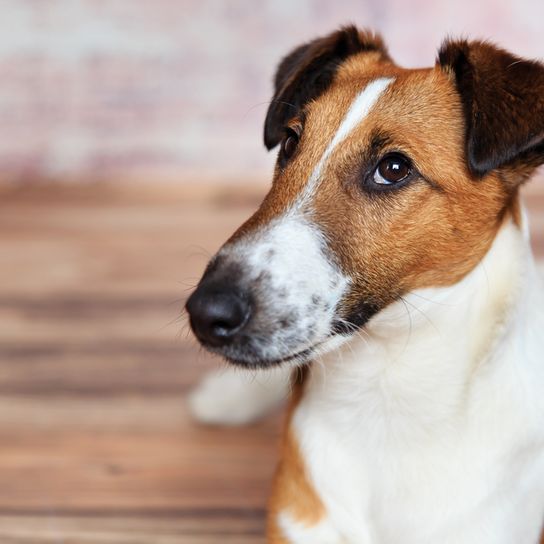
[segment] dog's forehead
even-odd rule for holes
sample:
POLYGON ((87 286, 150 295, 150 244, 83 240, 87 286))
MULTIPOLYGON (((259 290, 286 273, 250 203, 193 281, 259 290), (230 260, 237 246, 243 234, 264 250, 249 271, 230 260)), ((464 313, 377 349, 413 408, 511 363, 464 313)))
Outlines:
MULTIPOLYGON (((443 177, 445 164, 442 158, 447 156, 449 174, 459 179, 465 172, 463 111, 459 96, 450 78, 442 70, 434 69, 405 70, 390 64, 370 65, 351 59, 342 66, 330 87, 319 98, 308 104, 305 112, 303 143, 300 157, 294 169, 300 173, 300 177, 309 181, 309 171, 320 165, 323 171, 329 165, 339 163, 367 147, 375 135, 386 136, 392 147, 407 154, 431 177, 443 177)), ((288 175, 297 173, 289 170, 288 175)))
POLYGON ((377 123, 388 123, 400 133, 409 126, 441 128, 440 123, 447 121, 448 127, 453 120, 454 125, 463 125, 463 113, 459 96, 451 79, 441 70, 433 68, 412 70, 404 69, 389 65, 381 69, 376 66, 371 69, 348 61, 341 67, 329 88, 319 98, 308 104, 306 114, 308 131, 312 129, 311 124, 320 125, 321 132, 328 133, 329 137, 340 124, 361 94, 365 94, 370 98, 375 95, 371 106, 354 129, 370 128, 377 123), (376 92, 375 84, 376 80, 389 80, 388 87, 381 92, 376 92))
POLYGON ((375 132, 387 135, 392 150, 403 152, 411 158, 422 173, 453 188, 460 187, 459 180, 466 178, 466 168, 463 139, 464 129, 461 104, 453 83, 443 71, 435 69, 406 70, 389 63, 369 62, 355 58, 345 62, 339 69, 332 83, 324 93, 307 105, 301 119, 303 128, 298 151, 285 167, 276 169, 274 184, 258 212, 233 236, 233 240, 294 208, 310 208, 316 211, 321 207, 317 200, 342 200, 342 177, 351 175, 360 156, 364 160, 365 153, 375 132))

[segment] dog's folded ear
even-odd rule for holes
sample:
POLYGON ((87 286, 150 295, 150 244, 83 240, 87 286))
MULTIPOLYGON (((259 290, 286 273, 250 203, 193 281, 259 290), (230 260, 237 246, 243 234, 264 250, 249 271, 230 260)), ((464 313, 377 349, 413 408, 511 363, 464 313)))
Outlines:
POLYGON ((506 168, 532 169, 544 163, 544 65, 539 62, 521 59, 486 42, 446 41, 440 50, 437 63, 453 77, 462 101, 466 126, 466 148, 468 167, 473 174, 480 177, 495 169, 506 168))
POLYGON ((389 60, 388 54, 381 37, 370 32, 360 30, 353 26, 347 26, 329 35, 299 46, 285 57, 278 66, 274 82, 275 91, 267 113, 264 130, 264 143, 268 149, 272 149, 281 141, 285 124, 299 112, 306 103, 322 94, 330 84, 340 64, 350 56, 362 52, 377 52, 381 58, 389 60))

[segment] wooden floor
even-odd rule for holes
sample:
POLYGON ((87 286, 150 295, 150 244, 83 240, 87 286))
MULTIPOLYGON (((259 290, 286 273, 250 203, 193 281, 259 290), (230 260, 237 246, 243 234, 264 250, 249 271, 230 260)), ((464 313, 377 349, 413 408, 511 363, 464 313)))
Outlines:
MULTIPOLYGON (((263 188, 221 189, 205 186, 173 187, 95 185, 83 187, 29 186, 0 188, 0 543, 155 544, 263 543, 264 504, 275 461, 280 414, 252 427, 228 430, 198 427, 190 420, 183 397, 204 371, 220 363, 196 348, 180 312, 188 291, 195 283, 210 254, 257 204, 263 188)), ((544 193, 542 180, 536 181, 530 198, 537 251, 544 256, 544 193)))

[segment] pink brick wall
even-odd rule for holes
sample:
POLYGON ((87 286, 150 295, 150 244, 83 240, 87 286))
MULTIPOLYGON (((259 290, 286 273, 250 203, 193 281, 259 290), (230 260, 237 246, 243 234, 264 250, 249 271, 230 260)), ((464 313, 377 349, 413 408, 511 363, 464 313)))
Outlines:
POLYGON ((437 46, 446 33, 492 38, 520 54, 544 58, 543 26, 544 4, 543 0, 461 0, 449 2, 433 0, 5 0, 0 3, 0 177, 21 180, 38 177, 65 177, 75 179, 118 177, 165 178, 186 181, 199 177, 240 181, 254 175, 267 176, 273 160, 261 146, 261 126, 270 94, 270 79, 276 62, 292 45, 350 21, 382 30, 394 56, 404 65, 427 65, 433 62, 437 46))

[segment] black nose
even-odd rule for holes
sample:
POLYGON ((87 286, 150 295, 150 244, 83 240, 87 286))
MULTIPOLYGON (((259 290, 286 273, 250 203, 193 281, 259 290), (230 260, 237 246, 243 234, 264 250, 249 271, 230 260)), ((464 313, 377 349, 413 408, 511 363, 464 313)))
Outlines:
POLYGON ((228 287, 216 286, 207 286, 203 284, 191 295, 187 302, 186 307, 190 317, 191 326, 198 339, 207 344, 217 347, 223 346, 231 342, 238 332, 242 330, 249 318, 251 310, 249 301, 228 287))

